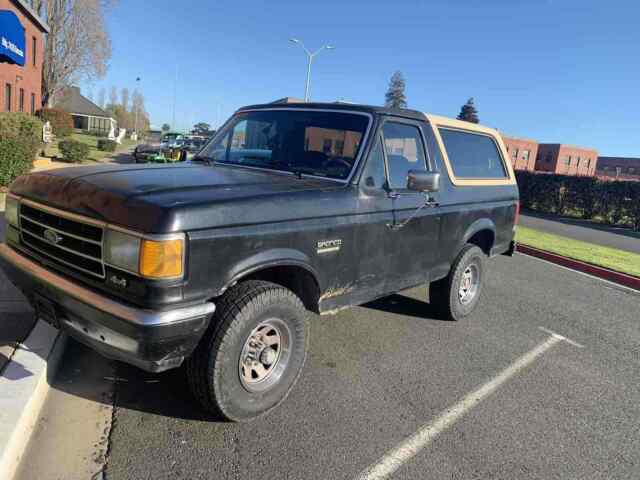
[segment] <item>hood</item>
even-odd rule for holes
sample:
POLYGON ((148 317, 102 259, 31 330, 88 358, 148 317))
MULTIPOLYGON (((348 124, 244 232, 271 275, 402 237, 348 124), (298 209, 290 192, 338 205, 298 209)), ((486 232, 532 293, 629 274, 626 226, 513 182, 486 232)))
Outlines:
POLYGON ((312 192, 309 201, 325 207, 330 200, 329 191, 344 189, 344 185, 327 180, 301 179, 291 175, 225 166, 197 166, 190 164, 174 165, 108 165, 84 167, 70 167, 34 173, 20 177, 11 185, 11 192, 40 203, 146 233, 157 233, 283 220, 291 209, 285 207, 302 192, 312 192))

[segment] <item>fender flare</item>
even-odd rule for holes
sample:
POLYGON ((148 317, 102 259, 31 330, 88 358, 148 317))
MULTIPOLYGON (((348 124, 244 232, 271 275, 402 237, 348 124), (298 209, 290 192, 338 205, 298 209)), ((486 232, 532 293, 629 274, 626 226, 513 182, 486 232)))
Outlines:
POLYGON ((314 279, 320 290, 322 287, 318 273, 311 265, 309 257, 301 251, 293 249, 269 249, 247 257, 234 265, 225 277, 224 285, 220 293, 221 294, 241 279, 255 272, 272 267, 283 266, 290 266, 302 268, 308 272, 314 279))
POLYGON ((485 217, 476 220, 466 229, 465 233, 462 238, 462 242, 459 246, 459 250, 463 245, 467 243, 470 238, 477 233, 483 230, 488 230, 492 232, 494 237, 494 244, 496 237, 496 227, 494 222, 490 219, 485 217))

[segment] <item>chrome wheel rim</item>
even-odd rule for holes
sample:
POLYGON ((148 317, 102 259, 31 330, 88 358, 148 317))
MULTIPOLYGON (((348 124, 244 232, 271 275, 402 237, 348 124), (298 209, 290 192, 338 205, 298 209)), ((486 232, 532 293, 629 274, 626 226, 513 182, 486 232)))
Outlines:
POLYGON ((462 275, 459 288, 459 299, 462 304, 465 305, 471 302, 477 294, 480 281, 479 274, 479 268, 473 264, 466 267, 462 275))
POLYGON ((250 333, 245 342, 239 360, 239 377, 244 388, 251 392, 262 392, 272 387, 280 380, 288 365, 291 352, 291 333, 286 323, 280 319, 273 318, 262 322, 250 333))

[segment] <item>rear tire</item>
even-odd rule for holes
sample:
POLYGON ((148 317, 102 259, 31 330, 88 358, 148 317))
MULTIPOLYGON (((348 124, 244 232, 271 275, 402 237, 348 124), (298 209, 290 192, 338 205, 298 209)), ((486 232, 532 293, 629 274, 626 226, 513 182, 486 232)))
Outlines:
POLYGON ((486 255, 477 245, 466 244, 454 262, 448 276, 430 284, 429 291, 430 303, 442 317, 457 321, 471 314, 476 307, 480 298, 484 277, 486 255))
POLYGON ((205 410, 233 421, 244 422, 252 420, 266 413, 284 401, 299 377, 306 357, 308 339, 307 326, 307 313, 300 299, 284 287, 266 281, 247 281, 232 287, 218 302, 216 312, 209 328, 191 357, 186 362, 187 377, 191 390, 205 410))

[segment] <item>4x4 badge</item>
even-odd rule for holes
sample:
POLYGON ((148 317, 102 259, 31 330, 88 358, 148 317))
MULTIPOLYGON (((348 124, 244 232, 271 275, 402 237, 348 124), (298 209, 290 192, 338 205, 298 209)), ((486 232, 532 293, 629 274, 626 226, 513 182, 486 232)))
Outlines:
POLYGON ((319 254, 340 251, 342 244, 342 239, 336 239, 334 240, 325 240, 317 242, 317 253, 319 254))

